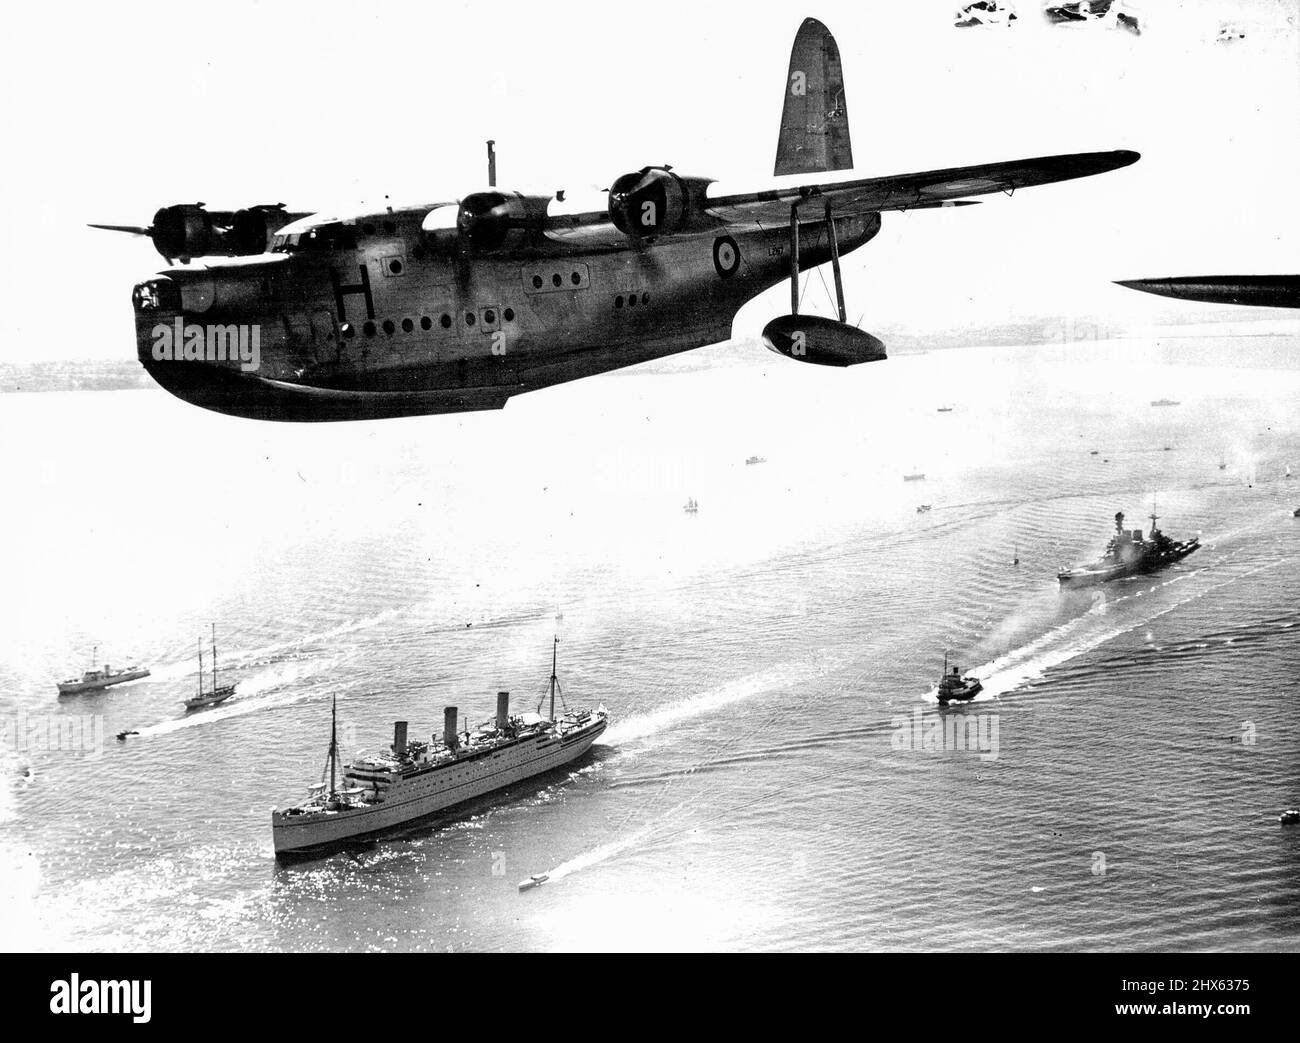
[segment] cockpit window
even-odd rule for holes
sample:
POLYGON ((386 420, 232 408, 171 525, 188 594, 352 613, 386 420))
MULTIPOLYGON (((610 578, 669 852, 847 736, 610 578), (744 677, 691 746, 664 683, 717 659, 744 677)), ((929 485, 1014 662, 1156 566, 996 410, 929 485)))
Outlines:
POLYGON ((356 235, 353 227, 339 223, 331 223, 315 227, 301 233, 277 234, 273 239, 272 252, 282 253, 315 252, 349 249, 356 249, 356 235))

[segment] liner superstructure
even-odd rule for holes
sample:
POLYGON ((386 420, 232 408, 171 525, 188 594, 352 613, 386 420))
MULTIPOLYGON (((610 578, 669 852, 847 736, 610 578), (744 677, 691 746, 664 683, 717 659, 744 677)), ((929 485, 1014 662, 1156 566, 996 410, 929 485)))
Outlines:
POLYGON ((393 745, 383 754, 358 756, 343 769, 341 788, 337 786, 337 740, 333 726, 329 755, 330 782, 313 785, 304 804, 272 811, 272 833, 278 858, 318 854, 354 841, 370 838, 432 816, 459 804, 570 763, 587 752, 607 727, 608 717, 603 705, 595 710, 572 710, 555 717, 554 694, 557 686, 553 664, 551 717, 536 713, 510 714, 508 692, 499 692, 495 719, 472 730, 459 731, 457 707, 445 707, 443 733, 425 741, 407 739, 407 721, 395 721, 393 745))

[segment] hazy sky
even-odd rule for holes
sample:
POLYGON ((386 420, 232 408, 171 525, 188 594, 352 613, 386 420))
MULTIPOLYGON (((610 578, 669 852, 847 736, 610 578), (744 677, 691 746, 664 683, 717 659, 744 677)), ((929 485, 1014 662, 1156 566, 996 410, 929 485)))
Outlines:
MULTIPOLYGON (((477 3, 336 2, 187 4, 167 3, 23 5, 5 13, 10 44, 3 71, 4 190, 4 359, 135 356, 128 294, 134 281, 162 266, 148 242, 87 229, 85 222, 146 223, 161 204, 203 200, 215 209, 282 201, 294 209, 324 209, 361 199, 415 202, 452 198, 483 185, 485 137, 497 139, 500 184, 527 192, 606 186, 623 171, 665 161, 688 173, 749 181, 771 172, 789 44, 804 15, 823 19, 840 42, 857 170, 879 174, 1073 151, 1130 147, 1144 154, 1137 166, 1082 182, 1040 188, 957 211, 887 216, 879 239, 845 262, 850 311, 872 325, 940 329, 1074 309, 1134 318, 1169 305, 1110 285, 1110 279, 1183 273, 1300 271, 1300 6, 1290 0, 1142 0, 1145 33, 1047 25, 1026 2, 1013 28, 955 30, 952 2, 865 0, 730 4, 477 3), (1214 41, 1225 20, 1246 31, 1246 40, 1214 41)), ((742 312, 741 333, 784 309, 780 288, 742 312)))

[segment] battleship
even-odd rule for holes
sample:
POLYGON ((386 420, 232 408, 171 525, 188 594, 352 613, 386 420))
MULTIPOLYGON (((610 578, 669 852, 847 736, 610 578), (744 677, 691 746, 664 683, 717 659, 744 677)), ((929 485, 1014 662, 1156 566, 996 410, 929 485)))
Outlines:
POLYGON ((1150 516, 1152 524, 1148 537, 1144 539, 1142 529, 1125 530, 1123 511, 1115 515, 1115 530, 1100 559, 1091 564, 1081 565, 1058 572, 1058 579, 1062 587, 1085 586, 1112 581, 1157 570, 1187 556, 1199 548, 1199 538, 1195 537, 1185 541, 1175 541, 1165 536, 1157 527, 1158 516, 1153 512, 1150 516))
MULTIPOLYGON (((102 690, 114 685, 147 677, 151 674, 148 669, 132 665, 116 671, 106 663, 102 669, 91 668, 85 671, 80 679, 73 678, 57 683, 58 695, 63 695, 102 690)), ((97 657, 97 646, 92 654, 92 663, 97 657)))
POLYGON ((392 747, 376 755, 360 755, 344 767, 339 787, 336 711, 331 712, 331 736, 326 766, 330 779, 310 786, 305 803, 271 812, 274 852, 280 862, 313 857, 430 819, 452 807, 570 763, 587 752, 608 725, 608 714, 602 704, 595 710, 567 710, 558 718, 555 713, 557 640, 553 648, 549 719, 536 712, 511 715, 508 692, 498 692, 496 718, 476 729, 459 731, 457 706, 445 707, 443 734, 424 741, 407 739, 407 721, 395 721, 392 747))

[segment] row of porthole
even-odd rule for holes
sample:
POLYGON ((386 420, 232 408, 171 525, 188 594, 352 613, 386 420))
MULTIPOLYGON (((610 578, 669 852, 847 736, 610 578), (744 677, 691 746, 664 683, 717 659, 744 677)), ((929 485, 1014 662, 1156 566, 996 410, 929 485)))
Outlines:
MULTIPOLYGON (((563 276, 558 273, 554 273, 551 277, 552 285, 557 288, 563 287, 564 282, 563 276)), ((535 274, 532 278, 532 284, 535 289, 540 289, 544 286, 544 281, 541 275, 535 274)), ((581 273, 577 271, 573 271, 570 276, 571 283, 575 286, 581 285, 582 277, 581 273)))
MULTIPOLYGON (((639 297, 635 294, 629 294, 626 298, 626 303, 627 307, 633 307, 637 305, 639 297)), ((614 300, 614 307, 617 309, 623 308, 625 303, 625 299, 623 295, 617 295, 614 300)), ((649 302, 650 296, 647 292, 640 294, 640 303, 644 305, 649 302)))
MULTIPOLYGON (((368 320, 362 324, 362 331, 366 337, 374 337, 380 328, 388 336, 394 335, 398 326, 392 319, 387 319, 377 326, 374 321, 368 320)), ((416 325, 410 317, 401 320, 400 326, 404 333, 413 333, 416 325)), ((344 323, 341 327, 343 337, 350 339, 355 336, 356 330, 351 323, 344 323)), ((494 309, 485 309, 482 321, 490 325, 496 322, 496 313, 494 309)), ((439 323, 444 330, 450 329, 453 324, 452 315, 444 313, 440 318, 439 323)), ((419 321, 420 328, 426 332, 432 329, 433 321, 429 316, 422 316, 419 321)), ((500 314, 506 322, 513 322, 516 314, 512 308, 506 306, 500 314)), ((477 314, 468 310, 464 315, 466 325, 472 327, 477 323, 477 314)))

